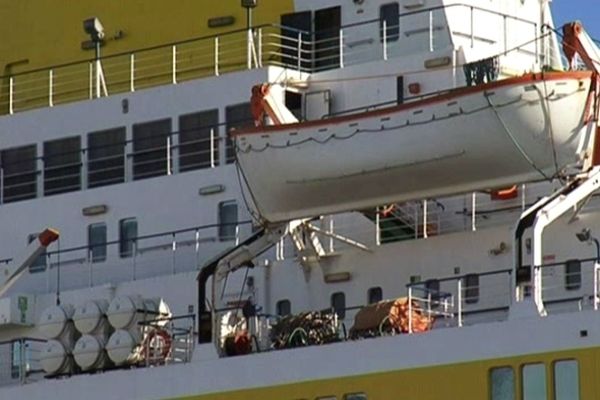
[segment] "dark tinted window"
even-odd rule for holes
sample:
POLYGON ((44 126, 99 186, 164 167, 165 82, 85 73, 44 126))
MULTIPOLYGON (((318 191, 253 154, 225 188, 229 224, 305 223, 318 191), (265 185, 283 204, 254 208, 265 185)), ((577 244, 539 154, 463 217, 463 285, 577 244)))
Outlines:
POLYGON ((4 150, 0 154, 2 163, 3 185, 3 202, 9 202, 35 198, 37 194, 37 152, 36 145, 25 146, 4 150))
POLYGON ((230 163, 235 161, 235 151, 233 142, 230 138, 230 133, 232 129, 239 130, 254 126, 254 123, 250 107, 250 103, 243 103, 241 104, 234 105, 226 107, 226 128, 227 132, 226 145, 226 162, 230 163))
POLYGON ((345 319, 346 309, 345 294, 342 292, 336 292, 331 295, 331 306, 333 309, 337 314, 340 319, 345 319))
POLYGON ((44 194, 47 195, 57 194, 66 192, 80 190, 81 186, 81 138, 79 136, 50 141, 44 143, 44 194))
POLYGON ((399 23, 399 5, 397 2, 385 4, 380 7, 380 40, 383 41, 384 31, 384 21, 385 23, 386 29, 385 33, 387 42, 396 41, 399 39, 400 32, 399 23))
POLYGON ((125 149, 126 133, 124 127, 90 133, 88 135, 88 187, 90 188, 119 183, 124 182, 125 178, 125 149))
POLYGON ((479 302, 479 276, 476 274, 467 274, 464 279, 464 293, 465 303, 469 304, 473 304, 479 302))
POLYGON ((581 264, 580 260, 568 260, 565 264, 565 288, 568 290, 576 290, 581 288, 581 283, 582 279, 581 272, 581 264))
POLYGON ((238 210, 236 201, 228 201, 219 203, 219 213, 218 217, 219 229, 219 240, 223 241, 232 240, 236 239, 236 233, 238 218, 238 210))
POLYGON ((167 143, 171 130, 171 119, 165 119, 139 124, 133 125, 133 179, 143 179, 167 174, 168 159, 167 148, 167 143))
POLYGON ((96 223, 88 226, 88 241, 89 253, 90 261, 95 262, 100 262, 106 260, 107 248, 107 231, 106 224, 102 223, 96 223))
POLYGON ((120 221, 119 226, 119 238, 120 256, 124 258, 134 255, 136 240, 138 233, 138 229, 137 222, 135 218, 128 218, 120 221))
POLYGON ((368 302, 369 304, 376 303, 382 300, 383 296, 381 287, 373 287, 368 290, 368 302))
POLYGON ((210 110, 191 114, 183 115, 179 117, 179 168, 180 172, 203 168, 208 168, 218 163, 219 147, 218 110, 210 110))
POLYGON ((276 308, 277 315, 282 316, 290 315, 291 313, 291 302, 288 299, 277 301, 276 308))

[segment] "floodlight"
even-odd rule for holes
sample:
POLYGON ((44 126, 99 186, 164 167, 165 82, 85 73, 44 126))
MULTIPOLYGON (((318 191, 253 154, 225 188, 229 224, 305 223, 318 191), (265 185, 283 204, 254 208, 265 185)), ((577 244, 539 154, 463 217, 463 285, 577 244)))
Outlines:
POLYGON ((578 240, 582 242, 587 242, 591 240, 591 230, 588 228, 584 228, 582 231, 575 234, 578 240))
POLYGON ((104 37, 104 28, 100 21, 97 17, 93 17, 87 19, 83 21, 83 27, 85 32, 90 35, 93 41, 96 42, 102 40, 104 37))

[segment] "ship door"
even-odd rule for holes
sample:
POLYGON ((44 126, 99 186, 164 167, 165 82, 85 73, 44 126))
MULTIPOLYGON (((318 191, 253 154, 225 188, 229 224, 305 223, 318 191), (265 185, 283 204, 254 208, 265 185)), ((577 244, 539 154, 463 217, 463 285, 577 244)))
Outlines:
POLYGON ((340 62, 339 39, 341 24, 341 7, 338 6, 315 11, 314 27, 315 35, 315 66, 317 70, 336 68, 340 67, 340 62))
POLYGON ((304 95, 304 115, 306 120, 317 120, 321 119, 330 115, 331 109, 330 107, 331 103, 331 94, 330 90, 323 90, 321 91, 309 92, 304 95))

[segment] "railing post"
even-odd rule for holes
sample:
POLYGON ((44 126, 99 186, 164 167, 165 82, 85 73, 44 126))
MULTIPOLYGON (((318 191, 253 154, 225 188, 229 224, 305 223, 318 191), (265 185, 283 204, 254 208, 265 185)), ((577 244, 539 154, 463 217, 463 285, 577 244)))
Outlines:
POLYGON ((252 30, 248 28, 247 33, 247 69, 252 69, 252 30))
POLYGON ((215 49, 214 58, 214 70, 215 76, 219 76, 219 37, 215 37, 214 44, 215 49))
POLYGON ((409 286, 408 291, 408 312, 409 316, 408 317, 408 332, 409 334, 413 333, 412 322, 412 286, 409 286))
POLYGON ((380 208, 378 207, 376 208, 375 223, 375 230, 376 228, 375 236, 376 246, 380 246, 381 244, 381 240, 380 221, 380 208))
POLYGON ((240 227, 241 226, 237 225, 235 227, 235 244, 236 246, 239 245, 240 237, 240 227))
POLYGON ((462 311, 462 298, 463 300, 462 291, 462 279, 458 279, 457 286, 458 307, 458 326, 461 327, 463 326, 462 311))
POLYGON ((10 77, 9 80, 9 114, 13 114, 14 112, 14 107, 13 109, 14 101, 14 77, 10 77))
POLYGON ((53 69, 50 69, 49 72, 49 86, 48 99, 49 99, 48 103, 49 107, 53 107, 54 106, 53 97, 53 73, 53 69))
POLYGON ((215 141, 214 128, 210 128, 210 164, 211 168, 215 168, 215 141))
POLYGON ((130 57, 130 91, 133 92, 135 91, 135 54, 131 52, 130 57))
POLYGON ((343 29, 340 29, 339 34, 339 58, 340 68, 344 68, 344 42, 343 29))
POLYGON ((427 238, 428 236, 427 228, 428 218, 428 202, 426 198, 424 201, 423 199, 423 238, 427 238))
MULTIPOLYGON (((333 235, 334 231, 334 223, 333 216, 329 216, 329 233, 332 235, 333 235)), ((329 249, 330 253, 333 253, 334 251, 334 241, 333 237, 334 236, 330 236, 329 241, 329 249)))
POLYGON ((471 227, 472 231, 476 231, 476 192, 473 192, 472 195, 471 221, 471 227))
POLYGON ((89 99, 93 99, 94 95, 94 64, 95 63, 91 62, 89 64, 89 99))
POLYGON ((300 71, 301 69, 302 63, 301 65, 302 53, 302 33, 300 32, 298 33, 297 50, 297 70, 300 71))
POLYGON ((470 8, 470 21, 471 39, 471 48, 475 47, 474 46, 474 9, 472 5, 470 8))
POLYGON ((196 229, 195 232, 195 251, 196 265, 200 264, 199 263, 199 256, 200 240, 200 236, 199 229, 196 229))
POLYGON ((174 233, 172 233, 172 274, 175 275, 176 271, 176 253, 177 249, 176 234, 174 233))
POLYGON ((263 67, 262 58, 262 52, 263 54, 262 45, 263 39, 262 32, 262 28, 258 29, 258 65, 261 69, 263 67))
POLYGON ((593 268, 594 274, 594 310, 598 310, 599 301, 598 296, 599 295, 598 291, 600 267, 600 265, 597 260, 596 260, 594 264, 594 270, 593 268))
POLYGON ((507 17, 505 14, 503 17, 503 32, 504 50, 504 54, 506 57, 508 49, 508 45, 507 40, 508 40, 507 35, 507 17))
POLYGON ((383 58, 384 60, 388 60, 387 43, 387 21, 385 20, 383 20, 383 30, 382 34, 383 52, 383 58))
POLYGON ((434 32, 433 25, 433 11, 429 11, 429 51, 432 52, 434 51, 434 47, 433 32, 434 32))
POLYGON ((177 49, 175 45, 173 45, 172 48, 172 82, 173 84, 177 84, 177 49))
POLYGON ((172 170, 171 147, 171 134, 167 134, 166 149, 166 153, 167 171, 167 175, 172 175, 173 171, 172 170))

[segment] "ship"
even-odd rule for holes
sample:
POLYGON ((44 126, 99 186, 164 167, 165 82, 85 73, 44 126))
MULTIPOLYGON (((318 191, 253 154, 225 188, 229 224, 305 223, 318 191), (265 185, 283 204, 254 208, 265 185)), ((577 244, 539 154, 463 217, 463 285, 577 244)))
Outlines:
POLYGON ((95 3, 85 0, 68 5, 36 0, 24 4, 4 2, 0 119, 0 399, 187 399, 390 400, 394 399, 587 400, 600 398, 596 377, 600 372, 600 200, 600 49, 579 21, 555 26, 549 1, 359 0, 270 0, 95 3))

